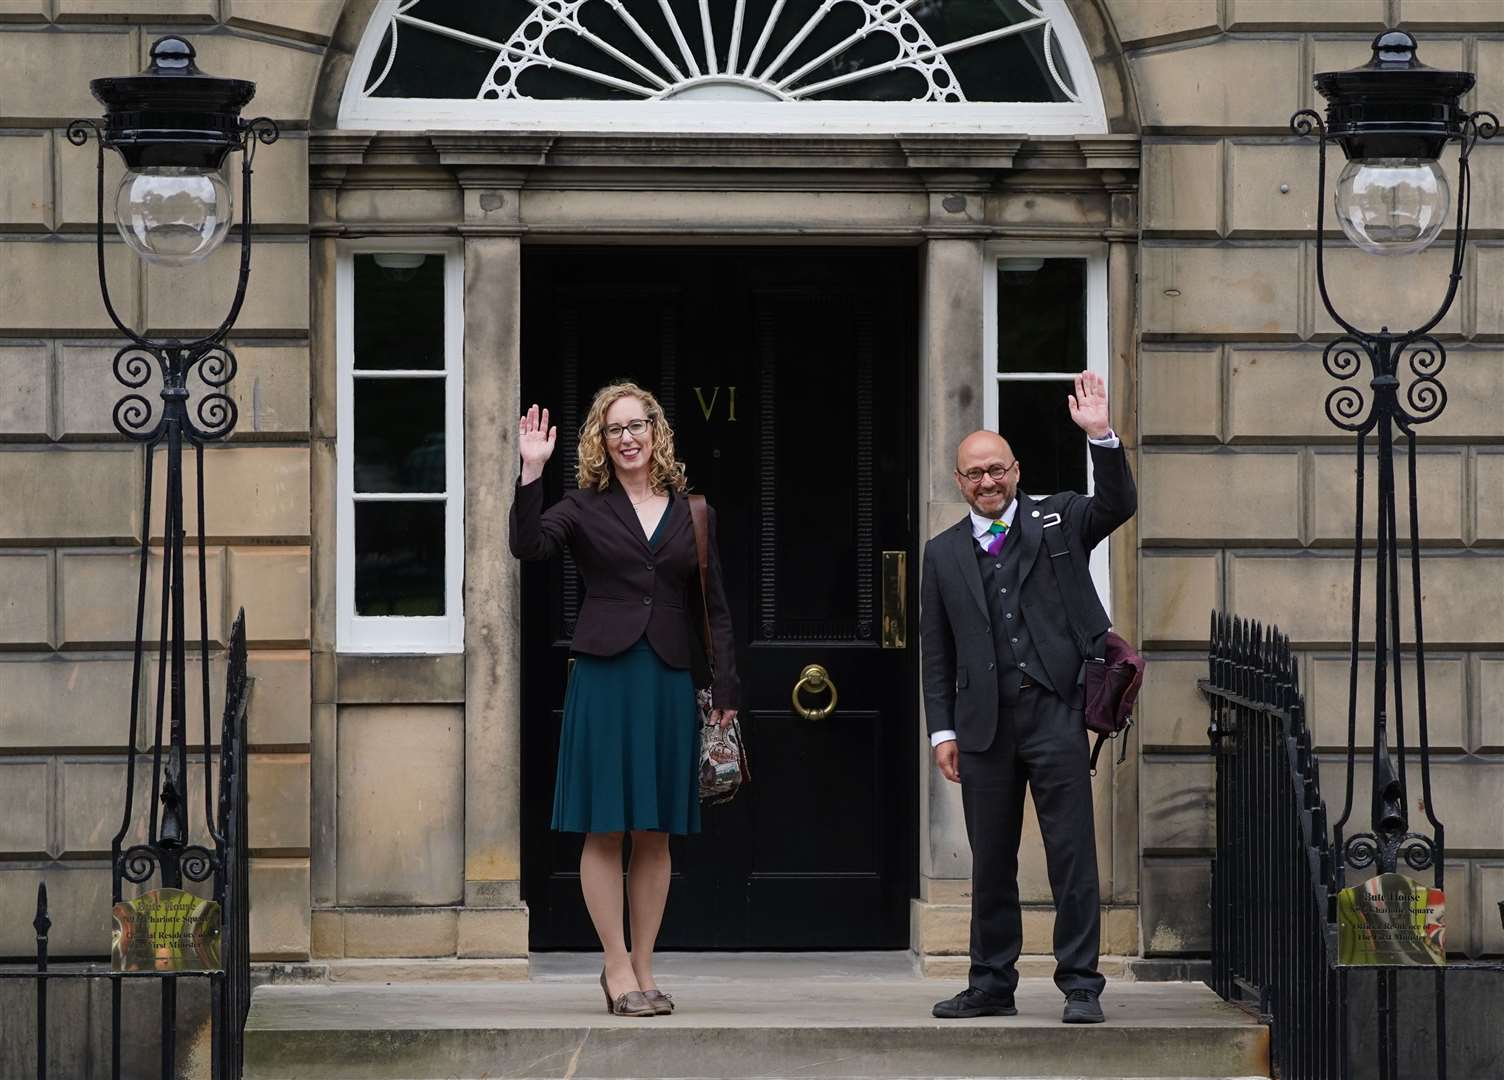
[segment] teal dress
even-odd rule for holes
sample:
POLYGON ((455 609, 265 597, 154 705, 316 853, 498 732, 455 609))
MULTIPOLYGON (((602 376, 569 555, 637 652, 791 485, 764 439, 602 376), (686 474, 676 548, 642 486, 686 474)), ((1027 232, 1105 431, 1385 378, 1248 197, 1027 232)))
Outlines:
MULTIPOLYGON (((699 718, 691 672, 672 668, 662 661, 644 636, 622 653, 608 657, 577 654, 566 693, 558 759, 552 829, 563 832, 595 833, 649 830, 680 834, 695 834, 701 829, 698 790, 699 718)), ((672 511, 672 496, 648 545, 656 549, 672 511)))

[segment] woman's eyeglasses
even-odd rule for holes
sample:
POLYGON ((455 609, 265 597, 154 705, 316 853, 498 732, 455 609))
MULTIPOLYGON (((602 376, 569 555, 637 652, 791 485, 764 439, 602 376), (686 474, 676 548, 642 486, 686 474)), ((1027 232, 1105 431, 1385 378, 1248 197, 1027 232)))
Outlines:
POLYGON ((640 437, 646 433, 652 423, 652 419, 636 418, 624 425, 620 424, 609 424, 602 429, 605 439, 612 442, 620 441, 625 431, 635 437, 640 437))

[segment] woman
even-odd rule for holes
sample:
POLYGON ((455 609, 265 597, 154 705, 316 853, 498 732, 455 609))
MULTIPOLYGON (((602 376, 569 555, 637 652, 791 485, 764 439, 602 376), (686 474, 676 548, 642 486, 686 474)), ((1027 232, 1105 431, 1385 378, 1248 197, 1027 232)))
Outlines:
MULTIPOLYGON (((597 391, 580 434, 576 489, 545 511, 540 476, 555 447, 557 431, 535 403, 520 421, 521 472, 510 519, 510 550, 520 559, 543 560, 569 549, 585 580, 586 593, 572 644, 575 662, 565 699, 552 826, 557 831, 586 833, 579 870, 584 899, 606 957, 601 982, 610 1012, 634 1016, 672 1013, 674 1004, 653 979, 653 952, 670 884, 669 834, 696 834, 700 826, 698 791, 699 722, 690 667, 701 609, 697 552, 683 466, 675 460, 672 432, 655 397, 632 383, 618 383, 597 391), (620 873, 623 836, 632 835, 627 885, 633 951, 626 950, 620 873)), ((736 716, 738 689, 731 621, 723 591, 713 513, 709 514, 708 607, 715 663, 712 718, 725 726, 736 716)))

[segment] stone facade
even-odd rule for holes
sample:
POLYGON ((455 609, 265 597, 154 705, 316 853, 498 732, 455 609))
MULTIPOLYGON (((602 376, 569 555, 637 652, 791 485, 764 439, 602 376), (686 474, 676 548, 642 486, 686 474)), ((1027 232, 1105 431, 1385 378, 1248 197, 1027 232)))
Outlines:
MULTIPOLYGON (((524 975, 528 916, 520 900, 516 565, 498 554, 515 456, 504 436, 518 407, 518 281, 523 235, 565 240, 583 235, 893 238, 924 245, 920 486, 923 536, 960 515, 948 474, 955 439, 981 423, 982 251, 996 238, 1093 240, 1108 252, 1114 424, 1137 454, 1141 516, 1113 539, 1113 611, 1152 659, 1133 755, 1097 779, 1105 951, 1124 957, 1204 955, 1212 802, 1205 707, 1195 691, 1212 606, 1276 622, 1295 636, 1323 752, 1342 743, 1351 451, 1324 418, 1320 345, 1332 330, 1314 292, 1315 149, 1288 136, 1288 114, 1311 103, 1311 71, 1361 62, 1374 29, 1396 22, 1422 30, 1422 59, 1481 72, 1475 107, 1504 107, 1504 20, 1487 4, 1410 0, 1070 0, 1102 82, 1112 134, 1061 140, 992 135, 938 145, 925 138, 665 140, 336 131, 338 99, 374 0, 0 0, 0 687, 0 956, 26 954, 34 883, 45 871, 53 897, 56 957, 107 951, 108 847, 120 795, 136 551, 142 531, 140 457, 111 431, 113 331, 99 302, 92 252, 94 155, 62 137, 68 119, 96 114, 87 79, 141 68, 150 40, 169 29, 191 34, 206 70, 258 79, 256 109, 284 124, 284 139, 257 158, 257 247, 249 299, 237 327, 239 430, 208 454, 210 635, 222 641, 237 608, 246 605, 257 688, 251 715, 253 949, 258 959, 315 959, 348 977, 524 975), (466 652, 434 657, 340 656, 335 641, 336 251, 345 236, 461 236, 466 310, 466 652), (731 197, 710 162, 763 175, 731 197), (631 183, 597 178, 630 157, 631 183)), ((1492 903, 1504 892, 1504 642, 1495 599, 1504 592, 1504 428, 1493 405, 1504 391, 1504 146, 1475 154, 1474 243, 1464 290, 1448 320, 1450 406, 1419 453, 1439 806, 1450 840, 1450 945, 1467 956, 1504 953, 1492 903)), ((955 793, 926 766, 912 942, 932 972, 952 970, 965 953, 968 863, 955 793)), ((125 318, 162 332, 217 320, 233 281, 234 240, 194 275, 147 269, 110 241, 111 289, 125 318)), ((1328 263, 1335 294, 1359 320, 1404 323, 1439 295, 1444 254, 1389 264, 1336 247, 1328 263)), ((1031 836, 1023 865, 1028 950, 1047 952, 1051 924, 1041 856, 1031 836)), ((1329 756, 1327 800, 1340 802, 1340 769, 1329 756)))

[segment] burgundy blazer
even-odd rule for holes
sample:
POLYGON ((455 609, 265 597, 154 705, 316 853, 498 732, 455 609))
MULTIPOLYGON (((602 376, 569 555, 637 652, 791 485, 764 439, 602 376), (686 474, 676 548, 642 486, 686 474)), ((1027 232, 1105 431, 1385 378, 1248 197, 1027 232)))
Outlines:
MULTIPOLYGON (((571 646, 575 652, 600 656, 618 655, 644 636, 664 663, 679 670, 692 668, 692 637, 701 636, 697 553, 688 499, 675 493, 657 544, 651 547, 625 490, 614 479, 607 491, 573 489, 545 511, 541 480, 516 488, 509 524, 511 554, 523 560, 545 560, 569 549, 585 581, 586 593, 571 646)), ((716 515, 709 509, 708 604, 716 673, 711 697, 715 708, 738 708, 739 694, 732 623, 725 595, 716 539, 716 515)))

